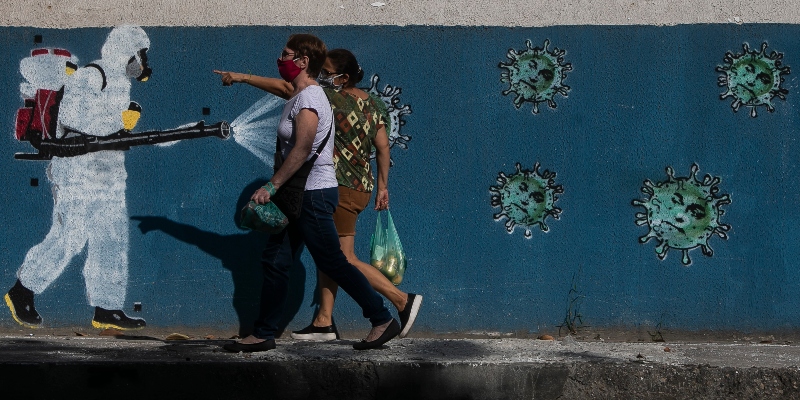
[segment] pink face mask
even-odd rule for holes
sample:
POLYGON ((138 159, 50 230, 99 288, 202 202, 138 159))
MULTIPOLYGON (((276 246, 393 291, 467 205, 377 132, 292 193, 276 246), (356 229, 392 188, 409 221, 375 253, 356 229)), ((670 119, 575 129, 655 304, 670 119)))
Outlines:
POLYGON ((294 62, 294 60, 286 60, 278 59, 277 61, 278 69, 280 76, 286 81, 291 83, 302 71, 294 62))

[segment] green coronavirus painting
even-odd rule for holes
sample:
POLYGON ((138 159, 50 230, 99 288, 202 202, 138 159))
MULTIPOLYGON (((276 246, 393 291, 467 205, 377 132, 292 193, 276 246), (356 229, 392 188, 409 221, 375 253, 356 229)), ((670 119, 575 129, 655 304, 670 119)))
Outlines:
POLYGON ((687 266, 692 263, 688 253, 692 249, 700 247, 703 254, 710 257, 714 254, 707 241, 715 235, 727 240, 727 233, 730 229, 730 225, 721 223, 719 219, 724 213, 720 206, 732 203, 728 194, 718 195, 718 185, 721 179, 707 174, 701 181, 696 178, 699 167, 693 163, 689 177, 675 177, 672 167, 666 167, 668 180, 654 184, 651 180, 645 180, 641 191, 650 197, 631 201, 633 205, 645 207, 646 213, 636 213, 636 225, 649 225, 650 231, 639 239, 640 243, 645 243, 651 239, 658 241, 655 251, 659 259, 664 259, 670 248, 683 251, 682 263, 687 266))
POLYGON ((526 40, 526 49, 520 52, 510 49, 507 54, 508 63, 499 62, 499 67, 506 69, 501 75, 501 83, 509 83, 509 88, 503 91, 503 96, 515 92, 514 105, 518 109, 526 102, 533 103, 532 113, 539 114, 539 103, 545 102, 552 110, 557 107, 554 97, 558 94, 566 97, 570 88, 563 84, 567 72, 572 70, 571 64, 563 62, 565 51, 555 48, 548 52, 549 40, 545 40, 542 48, 533 48, 531 40, 526 40))
POLYGON ((505 226, 509 234, 514 232, 515 227, 519 226, 525 230, 525 235, 528 239, 532 237, 531 227, 537 226, 544 232, 550 231, 544 219, 549 216, 558 220, 562 209, 553 206, 558 199, 557 194, 563 193, 563 186, 553 184, 557 173, 546 170, 539 174, 539 163, 534 164, 533 170, 523 169, 520 163, 516 163, 516 173, 509 175, 500 172, 497 179, 498 186, 491 186, 489 190, 491 194, 491 206, 500 208, 500 212, 493 215, 495 220, 507 219, 505 226))
POLYGON ((783 75, 790 74, 790 68, 782 65, 783 54, 773 51, 769 55, 766 53, 767 43, 761 45, 761 51, 750 50, 749 45, 744 42, 742 54, 727 52, 724 58, 725 65, 717 66, 716 70, 724 74, 718 77, 718 85, 728 90, 720 95, 720 99, 733 98, 731 106, 735 113, 741 106, 750 107, 750 117, 757 117, 757 107, 764 107, 770 112, 774 112, 775 108, 772 103, 773 98, 777 97, 785 101, 788 90, 780 86, 784 80, 783 75))

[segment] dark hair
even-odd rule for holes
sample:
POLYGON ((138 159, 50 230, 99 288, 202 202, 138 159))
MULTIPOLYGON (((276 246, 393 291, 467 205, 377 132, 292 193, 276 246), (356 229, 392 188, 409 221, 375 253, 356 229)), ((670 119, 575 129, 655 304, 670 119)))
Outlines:
POLYGON ((363 79, 364 73, 352 52, 345 49, 335 49, 327 52, 327 57, 336 70, 337 71, 330 71, 339 74, 346 74, 350 77, 344 87, 353 87, 363 79))
POLYGON ((311 34, 292 34, 286 43, 286 47, 295 51, 297 56, 305 56, 309 58, 309 64, 307 70, 308 75, 314 79, 318 76, 326 58, 327 49, 323 41, 311 34))

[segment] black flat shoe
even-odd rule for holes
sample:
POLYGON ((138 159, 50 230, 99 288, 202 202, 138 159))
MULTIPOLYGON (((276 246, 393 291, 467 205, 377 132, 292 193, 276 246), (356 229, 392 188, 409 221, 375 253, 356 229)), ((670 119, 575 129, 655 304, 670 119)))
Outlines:
POLYGON ((421 295, 417 295, 413 293, 408 293, 407 298, 407 303, 403 311, 398 313, 400 319, 401 329, 399 336, 401 338, 405 338, 413 325, 419 311, 423 298, 421 295))
POLYGON ((378 348, 399 334, 401 330, 400 326, 396 320, 392 319, 391 323, 389 325, 384 331, 379 338, 373 341, 369 341, 363 340, 359 342, 353 344, 353 348, 357 350, 364 350, 378 348))
POLYGON ((325 327, 317 327, 312 325, 297 331, 292 331, 291 335, 291 339, 302 340, 325 341, 338 339, 338 332, 336 326, 332 324, 332 325, 325 327))
POLYGON ((251 344, 245 344, 238 342, 229 343, 224 345, 223 348, 227 351, 236 353, 241 352, 258 352, 271 350, 276 348, 276 345, 274 339, 270 339, 262 342, 251 344))

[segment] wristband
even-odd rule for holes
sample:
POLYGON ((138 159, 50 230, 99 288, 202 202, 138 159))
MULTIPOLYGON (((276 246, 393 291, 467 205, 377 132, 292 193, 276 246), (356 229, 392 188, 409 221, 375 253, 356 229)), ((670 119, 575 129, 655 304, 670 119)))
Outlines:
POLYGON ((262 188, 268 191, 271 197, 272 196, 276 193, 276 189, 273 184, 272 182, 267 182, 262 188))

